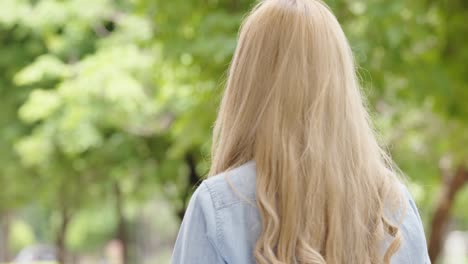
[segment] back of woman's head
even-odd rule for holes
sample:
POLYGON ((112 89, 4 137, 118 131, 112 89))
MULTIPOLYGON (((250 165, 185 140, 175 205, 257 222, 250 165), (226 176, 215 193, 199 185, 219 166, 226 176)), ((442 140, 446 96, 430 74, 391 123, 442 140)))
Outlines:
POLYGON ((256 161, 257 175, 256 198, 262 221, 262 231, 255 248, 255 256, 258 263, 387 263, 399 247, 400 237, 394 215, 400 203, 400 190, 397 175, 392 168, 392 162, 381 149, 375 137, 364 105, 356 75, 351 49, 337 20, 325 4, 317 0, 265 0, 257 5, 243 23, 239 36, 238 46, 231 64, 226 88, 214 130, 211 175, 230 169, 252 159, 256 161), (392 237, 390 246, 383 248, 383 240, 387 234, 392 237))

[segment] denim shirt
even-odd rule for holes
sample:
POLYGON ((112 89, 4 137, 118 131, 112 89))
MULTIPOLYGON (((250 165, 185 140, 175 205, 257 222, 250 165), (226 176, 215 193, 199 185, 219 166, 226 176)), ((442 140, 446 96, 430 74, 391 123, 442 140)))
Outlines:
MULTIPOLYGON (((171 261, 172 264, 216 264, 220 263, 237 264, 255 264, 253 250, 257 239, 261 231, 261 222, 258 210, 255 205, 255 162, 251 161, 239 167, 204 180, 192 196, 178 234, 171 261)), ((399 250, 392 257, 391 264, 425 264, 430 263, 427 252, 426 241, 420 217, 414 202, 407 190, 403 187, 407 197, 408 204, 405 217, 401 229, 403 240, 399 250)))

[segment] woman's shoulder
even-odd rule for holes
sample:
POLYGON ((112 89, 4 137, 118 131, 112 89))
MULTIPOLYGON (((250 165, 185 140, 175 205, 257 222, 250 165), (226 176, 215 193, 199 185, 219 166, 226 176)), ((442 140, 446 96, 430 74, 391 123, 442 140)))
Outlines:
POLYGON ((427 244, 422 221, 415 202, 410 192, 404 184, 401 184, 401 188, 404 195, 406 205, 404 210, 405 214, 402 224, 400 226, 400 230, 402 234, 402 241, 400 249, 392 259, 392 263, 407 263, 411 260, 409 263, 420 263, 425 264, 430 262, 427 249, 427 244))
POLYGON ((219 210, 231 206, 240 202, 251 201, 255 201, 256 177, 256 167, 254 161, 250 161, 240 166, 235 168, 210 177, 204 180, 200 185, 210 194, 215 210, 219 210))

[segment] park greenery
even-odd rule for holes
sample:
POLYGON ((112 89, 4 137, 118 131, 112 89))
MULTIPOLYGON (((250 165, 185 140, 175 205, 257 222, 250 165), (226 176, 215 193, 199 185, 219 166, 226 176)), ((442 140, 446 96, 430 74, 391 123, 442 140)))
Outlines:
MULTIPOLYGON (((0 8, 0 216, 2 224, 0 243, 0 261, 9 261, 22 248, 35 242, 57 245, 60 261, 69 263, 75 256, 100 253, 109 240, 120 241, 126 263, 158 263, 158 256, 142 260, 136 230, 146 225, 145 235, 157 237, 150 244, 169 250, 188 199, 199 180, 206 174, 209 163, 210 135, 228 65, 236 45, 237 32, 243 17, 256 1, 236 0, 1 0, 0 8)), ((468 190, 464 186, 468 178, 468 49, 466 42, 468 6, 465 0, 393 0, 327 0, 349 38, 359 67, 358 71, 373 119, 382 141, 407 177, 408 185, 419 206, 426 230, 432 261, 441 254, 444 237, 449 229, 468 230, 468 190)))

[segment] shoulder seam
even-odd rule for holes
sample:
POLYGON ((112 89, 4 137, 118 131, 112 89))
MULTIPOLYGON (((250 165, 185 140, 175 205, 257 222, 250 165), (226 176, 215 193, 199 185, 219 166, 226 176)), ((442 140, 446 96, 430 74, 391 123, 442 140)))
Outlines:
MULTIPOLYGON (((224 204, 218 208, 218 210, 222 210, 230 207, 234 205, 239 204, 243 202, 243 200, 239 200, 241 199, 233 201, 230 203, 228 203, 224 204)), ((256 198, 254 197, 248 197, 252 199, 252 202, 256 202, 256 198)))
POLYGON ((221 222, 221 216, 219 215, 219 211, 216 206, 217 196, 216 192, 213 191, 204 180, 201 185, 204 185, 208 192, 210 196, 212 204, 215 214, 216 234, 216 239, 218 240, 219 250, 221 255, 223 255, 221 251, 222 251, 223 247, 223 242, 222 244, 223 238, 221 222))

